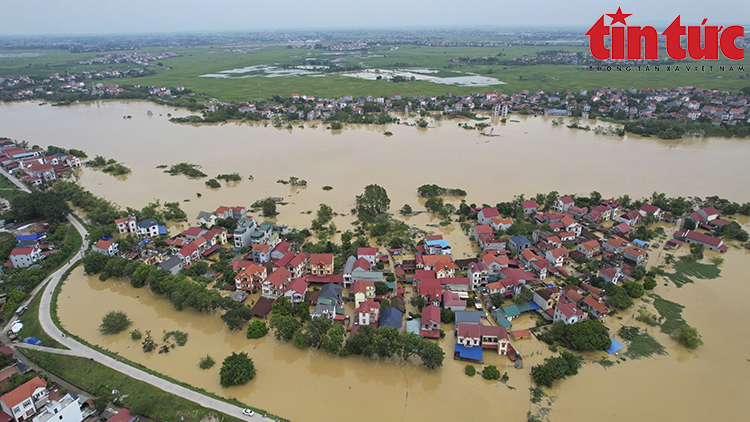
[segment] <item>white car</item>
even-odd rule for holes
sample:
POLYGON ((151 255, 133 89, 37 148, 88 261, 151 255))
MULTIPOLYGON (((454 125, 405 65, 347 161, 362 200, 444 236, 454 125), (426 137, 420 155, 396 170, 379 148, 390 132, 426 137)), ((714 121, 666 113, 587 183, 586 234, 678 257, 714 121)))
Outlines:
POLYGON ((253 410, 249 409, 243 409, 242 411, 243 415, 250 416, 252 416, 251 417, 255 415, 255 412, 253 410))

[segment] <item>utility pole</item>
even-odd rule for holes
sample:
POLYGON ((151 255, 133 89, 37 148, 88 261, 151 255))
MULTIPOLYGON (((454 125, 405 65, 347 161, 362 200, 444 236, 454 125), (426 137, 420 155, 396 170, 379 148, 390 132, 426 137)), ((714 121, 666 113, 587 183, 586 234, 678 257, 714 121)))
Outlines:
POLYGON ((259 83, 259 102, 261 102, 262 101, 261 86, 260 76, 258 81, 259 83))

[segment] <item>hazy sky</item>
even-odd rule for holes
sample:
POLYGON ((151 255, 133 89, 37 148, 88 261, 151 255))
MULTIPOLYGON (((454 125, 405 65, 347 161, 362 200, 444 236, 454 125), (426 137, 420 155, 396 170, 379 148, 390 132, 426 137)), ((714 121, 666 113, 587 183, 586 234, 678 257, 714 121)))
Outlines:
POLYGON ((0 35, 67 34, 94 34, 185 31, 329 29, 347 28, 412 28, 522 25, 527 26, 591 26, 602 14, 615 12, 618 6, 623 6, 623 13, 632 13, 628 23, 661 25, 670 22, 680 13, 684 24, 698 24, 704 18, 717 25, 746 24, 750 19, 750 2, 746 0, 721 0, 709 1, 687 0, 574 1, 552 0, 521 1, 485 0, 462 1, 432 0, 383 0, 373 1, 351 0, 265 0, 11 0, 0 0, 0 35))

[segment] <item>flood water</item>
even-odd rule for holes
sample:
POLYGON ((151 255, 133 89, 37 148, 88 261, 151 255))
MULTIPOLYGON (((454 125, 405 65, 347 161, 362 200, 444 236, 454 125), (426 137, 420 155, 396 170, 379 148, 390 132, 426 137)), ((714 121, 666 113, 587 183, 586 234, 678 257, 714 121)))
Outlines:
MULTIPOLYGON (((151 103, 113 101, 62 107, 39 106, 33 103, 0 104, 0 135, 44 146, 53 144, 114 158, 133 169, 133 174, 121 179, 84 168, 79 182, 90 191, 124 206, 141 207, 154 200, 179 201, 193 223, 199 210, 211 211, 220 205, 247 205, 265 196, 284 196, 290 205, 280 206, 277 221, 300 228, 308 226, 319 203, 329 203, 337 213, 347 214, 366 184, 377 183, 387 189, 394 212, 407 202, 417 211, 422 210, 415 188, 427 182, 468 191, 467 202, 495 204, 521 193, 528 195, 550 191, 641 196, 660 190, 671 196, 718 195, 742 202, 750 200, 750 190, 738 187, 749 175, 750 141, 721 139, 656 140, 633 137, 619 139, 551 126, 549 118, 528 118, 519 123, 491 121, 499 137, 488 138, 458 127, 457 121, 432 122, 427 130, 402 125, 349 127, 335 134, 320 127, 289 130, 235 123, 197 127, 168 123, 166 114, 187 114, 151 103), (183 162, 198 163, 211 178, 220 173, 252 174, 255 179, 212 191, 201 181, 165 174, 155 166, 183 162), (298 190, 275 182, 293 176, 308 180, 308 187, 298 190)), ((218 316, 174 310, 169 301, 123 282, 84 276, 78 267, 65 284, 59 301, 59 318, 72 333, 172 377, 298 421, 357 420, 448 420, 499 416, 519 422, 533 406, 529 404, 530 368, 552 353, 533 339, 517 341, 513 344, 525 357, 525 370, 512 369, 509 359, 486 352, 484 361, 510 373, 509 386, 463 375, 463 363, 452 360, 453 331, 445 325, 445 367, 427 372, 418 363, 335 357, 277 342, 271 335, 259 340, 247 340, 243 333, 230 333, 218 316), (105 338, 96 332, 102 316, 111 309, 125 310, 139 330, 151 330, 158 342, 164 329, 189 332, 188 344, 167 354, 144 354, 127 333, 105 338), (224 389, 218 384, 220 361, 233 351, 247 351, 255 362, 259 375, 245 386, 224 389), (219 363, 207 372, 197 368, 198 359, 209 352, 219 363)), ((720 279, 702 280, 678 289, 661 281, 655 291, 665 298, 684 305, 683 318, 700 332, 706 344, 689 353, 656 329, 649 330, 667 349, 668 355, 620 363, 606 370, 596 363, 587 363, 577 376, 558 383, 549 393, 555 398, 550 415, 552 421, 711 420, 741 420, 750 382, 750 328, 744 323, 750 258, 744 250, 729 248, 720 279)), ((433 227, 440 222, 422 213, 406 220, 409 224, 444 234, 454 246, 455 257, 475 254, 459 226, 433 227)), ((633 322, 630 314, 609 320, 611 330, 633 322)), ((333 219, 343 231, 354 219, 348 215, 333 219)), ((586 357, 596 361, 604 355, 596 352, 586 357)))
MULTIPOLYGON (((124 207, 140 208, 153 200, 179 201, 192 223, 200 210, 212 211, 220 205, 248 205, 266 196, 283 197, 290 204, 278 207, 278 221, 299 228, 307 227, 315 214, 300 214, 317 208, 320 203, 329 204, 335 212, 348 215, 356 197, 368 184, 377 183, 387 190, 394 213, 408 202, 416 212, 424 209, 417 199, 416 188, 427 183, 467 190, 467 202, 480 204, 511 200, 514 195, 553 191, 587 194, 596 189, 605 196, 629 195, 636 198, 660 190, 669 196, 718 195, 737 201, 750 201, 750 190, 736 188, 737 181, 750 179, 750 141, 733 139, 689 139, 670 141, 636 137, 616 138, 551 125, 551 119, 527 117, 521 122, 501 124, 497 118, 491 119, 496 137, 482 137, 478 131, 459 128, 457 119, 432 122, 427 130, 403 125, 353 125, 335 132, 306 124, 303 130, 296 126, 291 130, 236 123, 195 126, 169 123, 167 115, 182 116, 188 112, 141 101, 108 101, 61 107, 41 106, 31 102, 0 104, 0 135, 44 146, 51 144, 84 150, 91 157, 98 155, 116 159, 132 169, 132 174, 119 178, 85 168, 79 180, 85 188, 124 207), (184 176, 170 176, 155 166, 183 162, 198 164, 211 178, 221 173, 238 172, 245 180, 215 190, 204 186, 205 179, 191 180, 184 176), (308 181, 307 188, 293 188, 276 182, 294 176, 308 181), (330 191, 321 190, 327 184, 334 188, 330 191)), ((458 227, 443 228, 449 241, 458 243, 453 250, 457 257, 473 254, 458 227)), ((333 220, 339 229, 351 228, 352 217, 338 217, 333 220)), ((438 224, 425 215, 411 218, 419 224, 438 224)), ((424 226, 437 233, 439 228, 424 226)))

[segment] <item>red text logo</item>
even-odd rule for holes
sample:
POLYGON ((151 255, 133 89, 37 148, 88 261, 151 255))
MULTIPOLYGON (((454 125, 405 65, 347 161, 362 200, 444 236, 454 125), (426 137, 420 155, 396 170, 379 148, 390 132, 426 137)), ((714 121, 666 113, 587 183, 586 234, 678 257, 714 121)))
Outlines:
MULTIPOLYGON (((609 26, 605 25, 605 15, 601 16, 585 35, 589 36, 591 54, 597 59, 657 60, 659 51, 659 35, 654 27, 626 25, 625 19, 633 14, 624 14, 619 7, 615 14, 607 14, 612 20, 609 26), (606 45, 606 36, 610 36, 610 49, 606 45), (620 22, 623 26, 614 26, 620 22)), ((685 59, 688 55, 693 59, 718 60, 719 52, 731 60, 743 60, 745 49, 735 46, 735 39, 744 37, 744 27, 736 25, 726 27, 706 25, 707 19, 703 20, 700 26, 682 26, 679 14, 674 21, 660 34, 666 38, 666 50, 669 57, 676 60, 685 59), (681 40, 686 35, 686 48, 683 48, 681 40)))

